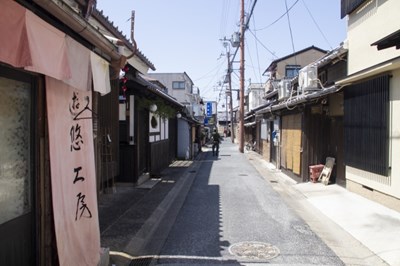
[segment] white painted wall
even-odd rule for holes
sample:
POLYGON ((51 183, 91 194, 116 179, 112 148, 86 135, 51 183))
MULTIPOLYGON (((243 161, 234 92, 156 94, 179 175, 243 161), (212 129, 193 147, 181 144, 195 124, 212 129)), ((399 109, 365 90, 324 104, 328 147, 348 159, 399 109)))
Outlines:
POLYGON ((356 82, 366 78, 371 78, 373 75, 388 71, 393 75, 390 81, 390 111, 389 154, 391 170, 388 177, 382 176, 351 167, 346 166, 346 178, 384 193, 395 197, 400 198, 400 165, 397 161, 400 156, 400 66, 398 57, 400 57, 400 50, 394 47, 381 50, 371 44, 387 36, 400 29, 400 20, 398 15, 400 10, 400 1, 396 0, 372 0, 355 12, 348 16, 348 75, 356 74, 349 80, 356 82))
POLYGON ((348 43, 349 47, 348 58, 348 74, 350 75, 358 72, 396 57, 400 56, 400 49, 390 48, 378 51, 376 46, 371 46, 371 44, 400 29, 400 21, 399 17, 400 7, 400 1, 396 0, 372 0, 366 2, 368 3, 357 11, 348 16, 348 43))
POLYGON ((191 137, 190 127, 189 123, 185 120, 181 119, 178 119, 178 129, 177 144, 178 148, 177 153, 177 157, 183 159, 190 159, 191 150, 191 146, 190 135, 191 137))
POLYGON ((249 110, 253 109, 265 103, 266 102, 263 98, 264 94, 264 89, 263 87, 255 89, 255 88, 250 89, 249 94, 249 110))
POLYGON ((390 135, 390 156, 392 171, 391 169, 392 184, 390 194, 394 195, 400 199, 400 164, 398 161, 400 157, 400 69, 396 69, 398 70, 392 72, 394 77, 391 80, 391 84, 390 95, 391 103, 390 110, 391 108, 390 127, 391 128, 390 135))
POLYGON ((149 142, 154 142, 168 139, 169 137, 168 133, 169 131, 169 120, 167 119, 162 118, 157 115, 150 113, 149 118, 149 132, 151 133, 149 137, 149 142), (158 124, 154 129, 151 125, 151 120, 153 116, 156 119, 158 124))
POLYGON ((183 73, 151 73, 147 74, 149 77, 154 78, 158 80, 168 88, 168 94, 177 99, 178 102, 183 103, 191 103, 190 95, 192 94, 193 84, 191 80, 183 73), (175 81, 184 81, 185 83, 185 89, 172 89, 172 83, 175 81))

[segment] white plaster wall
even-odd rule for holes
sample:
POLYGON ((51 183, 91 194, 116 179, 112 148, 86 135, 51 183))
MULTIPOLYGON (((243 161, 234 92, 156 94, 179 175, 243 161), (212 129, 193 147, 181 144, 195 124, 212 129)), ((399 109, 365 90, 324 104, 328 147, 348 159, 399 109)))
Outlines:
POLYGON ((391 152, 390 157, 392 169, 391 173, 392 183, 392 192, 396 197, 400 198, 400 165, 399 161, 400 157, 400 69, 396 69, 398 70, 392 72, 394 77, 391 80, 390 98, 391 100, 391 109, 390 111, 391 115, 390 119, 391 123, 390 144, 391 152))
POLYGON ((191 146, 190 139, 190 127, 187 121, 186 121, 182 119, 178 119, 178 129, 177 144, 178 148, 177 153, 178 158, 183 159, 189 159, 190 157, 190 150, 191 146))
POLYGON ((177 101, 181 103, 190 102, 190 99, 188 95, 191 94, 191 89, 193 84, 191 84, 190 80, 187 80, 185 75, 183 74, 185 73, 148 73, 147 75, 158 80, 168 88, 168 94, 177 99, 177 101), (185 89, 172 89, 172 83, 175 81, 184 81, 185 83, 185 89))
POLYGON ((264 89, 262 88, 259 89, 251 89, 249 93, 249 108, 250 110, 255 108, 263 104, 266 101, 262 98, 264 94, 264 89))
POLYGON ((348 43, 349 47, 348 58, 348 74, 350 75, 393 58, 400 56, 400 49, 390 48, 378 51, 376 46, 371 46, 371 44, 400 29, 400 21, 399 17, 400 7, 400 0, 371 0, 356 12, 353 12, 348 18, 348 43))

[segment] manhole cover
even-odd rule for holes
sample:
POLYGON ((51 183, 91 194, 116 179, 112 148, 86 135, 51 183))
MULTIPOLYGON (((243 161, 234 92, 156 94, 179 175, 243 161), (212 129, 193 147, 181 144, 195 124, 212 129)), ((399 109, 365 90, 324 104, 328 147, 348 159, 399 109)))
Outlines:
POLYGON ((272 259, 276 257, 280 254, 280 252, 278 248, 268 243, 249 241, 251 242, 242 242, 234 244, 233 245, 229 247, 229 251, 231 254, 244 259, 261 260, 265 260, 272 259))

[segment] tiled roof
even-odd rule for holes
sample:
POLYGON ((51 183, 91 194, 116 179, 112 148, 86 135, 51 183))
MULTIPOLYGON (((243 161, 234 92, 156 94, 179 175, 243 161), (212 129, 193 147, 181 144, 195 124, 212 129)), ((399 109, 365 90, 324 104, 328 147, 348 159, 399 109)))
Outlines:
MULTIPOLYGON (((134 46, 133 45, 121 31, 114 25, 112 21, 109 20, 108 16, 104 15, 102 10, 100 11, 96 9, 96 10, 93 11, 92 16, 94 17, 105 27, 119 39, 130 49, 133 51, 134 50, 134 46)), ((145 63, 146 63, 148 67, 154 71, 156 69, 152 62, 145 56, 143 54, 138 48, 136 51, 136 55, 145 63)))
POLYGON ((263 72, 263 76, 266 72, 274 70, 274 68, 276 68, 277 63, 278 63, 287 59, 291 57, 297 56, 297 55, 313 49, 319 51, 323 53, 327 53, 328 51, 322 49, 312 45, 312 46, 306 48, 298 51, 294 53, 288 55, 281 58, 275 59, 277 60, 272 61, 268 68, 263 72))

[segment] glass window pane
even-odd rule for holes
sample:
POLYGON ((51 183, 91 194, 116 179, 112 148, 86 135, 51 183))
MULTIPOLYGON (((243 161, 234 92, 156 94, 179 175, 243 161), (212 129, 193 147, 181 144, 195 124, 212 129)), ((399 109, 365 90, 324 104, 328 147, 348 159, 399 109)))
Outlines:
POLYGON ((181 81, 175 81, 172 83, 173 89, 185 89, 185 82, 181 81))
POLYGON ((0 224, 10 220, 30 211, 31 207, 31 168, 30 166, 31 156, 30 152, 31 146, 30 136, 31 132, 30 122, 31 114, 31 93, 30 84, 1 77, 0 78, 0 143, 0 224))
POLYGON ((288 78, 292 78, 298 75, 300 68, 300 66, 298 65, 287 65, 285 69, 285 77, 288 78))

